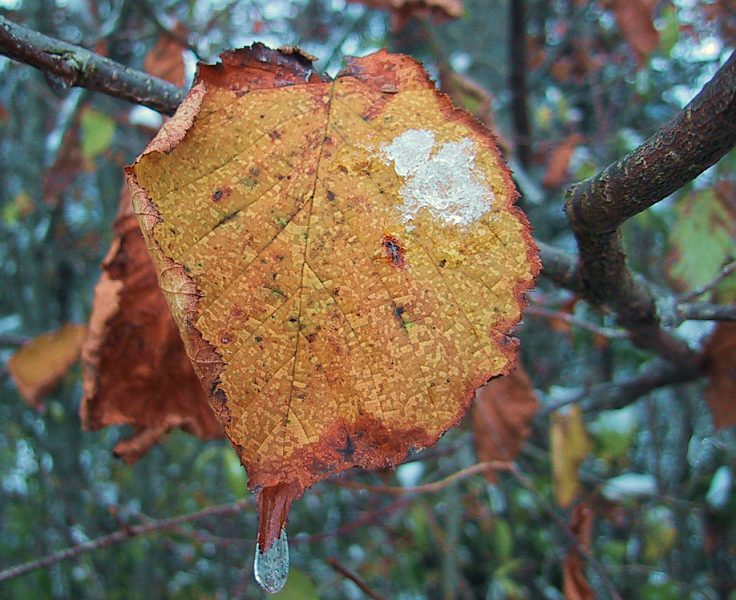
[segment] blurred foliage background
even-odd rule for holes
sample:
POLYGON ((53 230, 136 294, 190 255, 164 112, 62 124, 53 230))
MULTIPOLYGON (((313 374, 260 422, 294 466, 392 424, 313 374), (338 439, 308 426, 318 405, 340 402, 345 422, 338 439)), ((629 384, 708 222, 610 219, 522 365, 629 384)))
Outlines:
MULTIPOLYGON (((517 462, 529 485, 502 473, 494 484, 477 474, 435 493, 393 496, 322 482, 293 507, 290 525, 293 569, 282 598, 364 598, 365 594, 328 564, 331 556, 358 575, 381 597, 406 599, 563 598, 562 561, 571 546, 571 510, 580 501, 595 515, 590 552, 584 571, 598 598, 609 597, 606 579, 626 598, 736 599, 736 494, 733 487, 735 429, 715 429, 703 397, 704 382, 664 387, 610 410, 595 398, 602 386, 640 374, 653 358, 623 339, 608 318, 542 278, 531 298, 532 309, 518 329, 523 362, 542 405, 517 462), (550 433, 577 419, 574 413, 552 410, 566 402, 584 406, 580 440, 550 433), (551 464, 577 452, 582 456, 567 476, 555 475, 551 464), (575 486, 570 506, 558 506, 560 486, 575 486)), ((261 41, 272 46, 298 45, 319 58, 318 67, 335 75, 344 55, 363 55, 384 46, 417 57, 435 77, 460 82, 456 98, 473 111, 490 100, 496 132, 510 160, 537 238, 569 251, 575 246, 562 209, 565 185, 591 175, 635 147, 686 104, 728 56, 736 41, 736 4, 731 0, 655 2, 528 0, 526 26, 528 139, 519 144, 513 124, 519 101, 509 82, 518 63, 511 1, 466 0, 461 17, 443 23, 412 19, 397 29, 389 13, 342 0, 0 0, 2 15, 39 31, 101 52, 137 69, 165 31, 174 31, 188 46, 184 53, 189 83, 198 58, 212 62, 222 50, 261 41), (645 17, 627 26, 618 12, 626 4, 650 5, 645 17)), ((161 117, 147 109, 75 88, 0 56, 0 357, 4 366, 19 342, 69 322, 87 321, 100 262, 110 242, 124 166, 137 156, 161 123, 161 117)), ((125 430, 80 431, 80 368, 75 366, 39 411, 25 405, 3 366, 0 385, 0 569, 133 525, 249 498, 245 474, 226 441, 203 442, 176 430, 132 468, 113 458, 110 451, 125 430)), ((251 574, 256 520, 252 502, 239 514, 204 519, 113 545, 0 584, 0 598, 262 598, 251 574)), ((664 290, 686 291, 709 281, 736 251, 736 156, 733 152, 675 195, 627 223, 624 239, 632 266, 664 290)), ((418 454, 394 473, 351 473, 342 480, 408 486, 437 480, 477 462, 473 437, 484 434, 467 420, 433 447, 418 454)), ((676 330, 696 346, 712 331, 713 324, 687 321, 676 330)), ((734 302, 736 283, 731 277, 711 293, 721 302, 734 302)))

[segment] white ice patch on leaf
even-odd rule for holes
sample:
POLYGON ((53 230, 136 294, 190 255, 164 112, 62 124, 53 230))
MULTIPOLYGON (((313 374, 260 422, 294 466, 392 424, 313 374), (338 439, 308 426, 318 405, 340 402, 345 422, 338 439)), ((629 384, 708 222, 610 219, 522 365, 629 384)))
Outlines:
POLYGON ((476 221, 489 211, 495 198, 493 191, 483 183, 483 177, 476 167, 473 143, 469 138, 436 145, 434 132, 425 130, 407 130, 390 143, 381 146, 381 152, 387 163, 393 162, 396 173, 405 179, 399 192, 404 202, 402 211, 405 222, 413 220, 422 208, 427 208, 432 215, 450 224, 467 225, 476 221))

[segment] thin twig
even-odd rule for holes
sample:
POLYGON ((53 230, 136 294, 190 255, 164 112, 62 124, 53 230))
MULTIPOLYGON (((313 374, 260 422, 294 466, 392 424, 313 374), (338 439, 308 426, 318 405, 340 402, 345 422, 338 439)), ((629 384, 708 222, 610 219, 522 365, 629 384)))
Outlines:
POLYGON ((687 304, 677 305, 677 314, 680 321, 691 320, 724 321, 736 321, 736 305, 724 305, 708 303, 697 303, 687 304))
POLYGON ((536 489, 532 483, 521 471, 514 463, 509 470, 510 474, 526 489, 535 497, 536 501, 554 522, 574 546, 578 552, 582 555, 601 580, 604 586, 613 600, 622 600, 621 596, 616 589, 606 569, 581 542, 568 525, 559 515, 556 510, 536 489))
POLYGON ((679 303, 689 303, 717 287, 723 280, 736 271, 736 259, 730 257, 730 262, 727 262, 711 280, 702 286, 685 293, 681 294, 678 298, 679 303))
POLYGON ((542 409, 535 418, 542 418, 559 409, 571 404, 580 404, 584 413, 591 413, 622 408, 636 401, 647 394, 657 389, 675 384, 686 383, 698 378, 700 374, 680 369, 676 366, 662 361, 655 361, 644 369, 640 375, 626 377, 620 381, 612 381, 593 385, 542 409))
POLYGON ((213 506, 196 512, 169 518, 147 522, 143 524, 122 528, 114 532, 75 546, 69 547, 41 558, 11 567, 0 572, 0 582, 21 576, 36 570, 47 568, 60 562, 76 558, 81 555, 114 545, 123 542, 132 538, 154 532, 175 528, 181 524, 212 516, 238 514, 251 503, 251 498, 234 503, 213 506))
POLYGON ((4 334, 0 336, 0 347, 18 347, 28 343, 31 339, 30 337, 16 334, 4 334))
POLYGON ((417 486, 406 487, 398 486, 387 486, 364 484, 354 482, 338 480, 334 482, 338 486, 350 489, 364 490, 373 493, 393 495, 399 495, 429 493, 436 493, 463 479, 492 470, 499 471, 508 471, 513 467, 512 463, 500 461, 489 461, 485 462, 480 462, 455 472, 448 476, 434 482, 417 486))
POLYGON ((375 600, 383 600, 383 597, 378 594, 369 587, 367 585, 363 580, 343 565, 334 557, 329 557, 327 561, 333 569, 351 581, 362 591, 369 597, 375 600))
POLYGON ((618 328, 601 327, 589 322, 579 319, 568 313, 561 311, 550 310, 540 306, 530 305, 525 310, 525 314, 547 318, 560 320, 570 325, 609 339, 626 339, 630 336, 626 330, 618 328))

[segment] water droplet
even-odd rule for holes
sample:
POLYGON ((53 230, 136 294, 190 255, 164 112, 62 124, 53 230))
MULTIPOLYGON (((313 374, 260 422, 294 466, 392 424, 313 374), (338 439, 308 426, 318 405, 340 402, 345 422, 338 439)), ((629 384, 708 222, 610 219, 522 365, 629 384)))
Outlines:
POLYGON ((262 552, 259 543, 256 544, 256 548, 254 564, 254 571, 256 580, 261 587, 266 591, 270 593, 276 593, 283 587, 288 577, 289 565, 289 555, 288 540, 285 527, 279 536, 265 552, 262 552))

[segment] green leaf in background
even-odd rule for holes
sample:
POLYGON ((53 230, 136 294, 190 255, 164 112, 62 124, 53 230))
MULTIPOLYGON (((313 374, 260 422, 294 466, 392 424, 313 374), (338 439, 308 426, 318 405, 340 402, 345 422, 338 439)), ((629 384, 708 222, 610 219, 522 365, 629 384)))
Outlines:
POLYGON ((631 406, 623 409, 602 412, 589 426, 589 430, 595 442, 596 455, 608 463, 624 459, 635 441, 639 426, 638 421, 639 417, 636 407, 631 406))
POLYGON ((87 108, 82 112, 80 121, 81 127, 81 143, 82 155, 86 161, 91 161, 106 150, 109 146, 115 133, 116 125, 114 120, 108 116, 93 109, 87 108))
POLYGON ((320 600, 314 584, 310 578, 301 571, 296 569, 292 568, 289 573, 288 579, 283 589, 277 593, 270 596, 273 600, 320 600))
POLYGON ((21 191, 12 201, 3 206, 2 213, 2 221, 7 226, 11 226, 17 224, 20 219, 33 211, 34 207, 33 201, 29 195, 24 191, 21 191))
POLYGON ((677 539, 677 530, 674 524, 673 516, 671 512, 668 508, 659 506, 647 510, 644 519, 644 557, 646 561, 653 563, 662 558, 671 551, 674 546, 677 539))
MULTIPOLYGON (((670 236, 671 254, 670 276, 688 290, 705 285, 715 277, 725 262, 736 254, 736 224, 723 203, 714 190, 706 189, 691 194, 681 199, 676 206, 678 217, 670 236)), ((726 303, 735 299, 728 290, 736 291, 733 276, 723 281, 717 288, 719 301, 726 303)))

